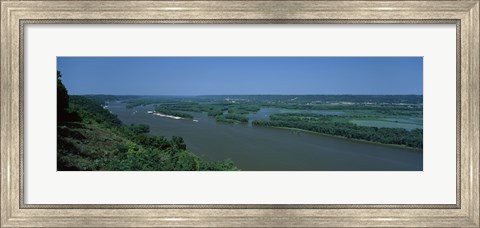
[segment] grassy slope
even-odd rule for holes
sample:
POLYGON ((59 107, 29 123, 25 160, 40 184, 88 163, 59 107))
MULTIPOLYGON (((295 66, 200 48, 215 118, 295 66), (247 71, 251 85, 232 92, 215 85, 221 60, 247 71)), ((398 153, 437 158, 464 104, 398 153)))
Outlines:
POLYGON ((115 157, 116 154, 124 152, 121 150, 132 142, 123 137, 110 129, 104 128, 97 124, 71 123, 57 127, 58 134, 58 170, 111 170, 110 164, 111 157, 115 157))

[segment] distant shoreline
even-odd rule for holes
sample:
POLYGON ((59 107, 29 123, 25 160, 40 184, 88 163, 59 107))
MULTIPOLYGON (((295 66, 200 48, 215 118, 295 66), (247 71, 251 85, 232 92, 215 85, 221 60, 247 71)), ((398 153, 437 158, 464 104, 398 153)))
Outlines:
POLYGON ((369 141, 360 139, 350 138, 345 137, 336 135, 332 135, 318 132, 310 131, 302 129, 285 127, 269 126, 253 126, 256 127, 262 127, 271 128, 282 129, 286 130, 302 132, 307 133, 314 134, 331 137, 349 140, 354 141, 367 143, 377 145, 388 146, 400 148, 409 149, 413 150, 416 152, 422 152, 423 154, 423 149, 414 148, 401 145, 391 144, 387 144, 376 142, 369 141))

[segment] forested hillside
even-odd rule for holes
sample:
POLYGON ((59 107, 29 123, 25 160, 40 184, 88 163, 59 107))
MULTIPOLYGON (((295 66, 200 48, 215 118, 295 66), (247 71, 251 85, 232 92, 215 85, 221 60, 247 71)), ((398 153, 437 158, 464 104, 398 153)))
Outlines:
POLYGON ((57 79, 57 170, 62 171, 70 170, 135 171, 166 171, 181 170, 185 171, 204 170, 238 170, 231 160, 220 162, 211 162, 203 160, 187 150, 187 147, 182 137, 173 137, 169 139, 163 136, 149 135, 149 126, 144 124, 126 126, 114 115, 102 107, 102 99, 94 99, 81 96, 69 96, 67 90, 61 80, 61 75, 58 71, 57 79))

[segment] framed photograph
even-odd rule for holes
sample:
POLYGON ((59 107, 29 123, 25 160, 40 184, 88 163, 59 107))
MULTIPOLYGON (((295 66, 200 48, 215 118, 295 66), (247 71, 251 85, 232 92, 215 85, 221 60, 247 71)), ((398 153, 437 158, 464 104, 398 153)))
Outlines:
POLYGON ((480 227, 479 160, 480 138, 479 1, 71 1, 1 1, 1 164, 1 227, 195 227, 199 226, 244 227, 386 227, 480 227))
POLYGON ((423 171, 423 76, 422 57, 57 57, 57 77, 59 88, 57 92, 57 171, 423 171), (133 74, 132 69, 142 71, 133 74))

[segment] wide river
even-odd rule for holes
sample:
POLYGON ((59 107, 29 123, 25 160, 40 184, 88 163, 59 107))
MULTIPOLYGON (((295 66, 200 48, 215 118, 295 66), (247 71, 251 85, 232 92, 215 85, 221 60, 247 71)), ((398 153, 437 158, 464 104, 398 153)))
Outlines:
MULTIPOLYGON (((168 136, 178 136, 183 137, 189 150, 205 160, 216 161, 231 159, 239 169, 250 171, 383 171, 415 170, 420 172, 423 168, 423 157, 422 152, 405 148, 375 144, 366 142, 360 142, 346 139, 283 129, 250 126, 252 124, 231 124, 217 123, 214 118, 201 113, 191 113, 196 121, 189 119, 178 120, 146 113, 154 108, 150 106, 145 106, 127 109, 125 103, 115 102, 110 102, 107 107, 111 112, 117 115, 124 124, 149 124, 151 134, 168 136)), ((250 116, 260 118, 265 117, 271 110, 266 109, 250 116)))

